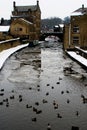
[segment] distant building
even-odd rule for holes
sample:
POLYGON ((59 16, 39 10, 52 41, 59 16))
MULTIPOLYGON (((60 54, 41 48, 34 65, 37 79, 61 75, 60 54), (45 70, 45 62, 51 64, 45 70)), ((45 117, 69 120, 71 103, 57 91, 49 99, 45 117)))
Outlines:
POLYGON ((27 38, 26 37, 30 39, 31 40, 39 40, 40 35, 41 19, 41 11, 39 6, 39 2, 38 0, 36 5, 22 6, 16 6, 16 2, 13 2, 13 8, 11 20, 12 20, 10 32, 11 34, 12 35, 17 37, 18 36, 23 37, 27 38))
POLYGON ((78 46, 85 49, 87 48, 87 8, 83 7, 85 6, 83 4, 82 7, 78 9, 71 14, 70 20, 70 24, 66 25, 65 24, 64 31, 64 49, 72 49, 76 46, 78 46))
POLYGON ((0 26, 0 41, 5 40, 10 38, 8 36, 9 32, 10 26, 0 26))
MULTIPOLYGON (((33 23, 30 22, 22 18, 16 18, 18 19, 14 19, 11 24, 10 28, 10 32, 13 37, 20 37, 29 39, 33 39, 30 37, 34 35, 34 30, 33 23)), ((35 34, 36 34, 36 33, 35 32, 35 34)))
POLYGON ((1 17, 0 24, 0 41, 12 38, 9 33, 10 29, 10 22, 12 21, 2 18, 1 17))
POLYGON ((60 32, 60 28, 61 29, 59 25, 55 25, 54 28, 54 32, 60 32))

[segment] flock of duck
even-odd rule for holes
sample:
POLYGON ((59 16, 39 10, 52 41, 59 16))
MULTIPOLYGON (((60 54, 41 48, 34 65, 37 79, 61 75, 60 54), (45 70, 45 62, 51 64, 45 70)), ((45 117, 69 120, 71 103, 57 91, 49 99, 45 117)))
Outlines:
MULTIPOLYGON (((11 91, 12 93, 9 98, 5 98, 4 100, 4 94, 5 91, 3 87, 0 91, 0 97, 3 97, 3 100, 1 101, 0 102, 0 106, 4 105, 4 103, 6 103, 6 107, 9 107, 10 105, 9 100, 14 100, 15 99, 14 90, 11 91)), ((26 108, 28 109, 32 109, 33 112, 37 114, 41 114, 43 112, 40 108, 39 110, 37 106, 41 105, 40 104, 38 100, 36 103, 35 101, 35 106, 31 106, 33 105, 26 104, 26 108)), ((53 104, 54 109, 58 109, 59 107, 59 105, 57 101, 55 100, 54 99, 52 104, 53 104)), ((87 103, 87 98, 83 95, 81 95, 81 96, 83 103, 87 103)), ((22 102, 23 98, 23 95, 19 94, 18 98, 19 102, 22 102)), ((65 91, 61 91, 61 95, 63 95, 65 93, 69 94, 70 93, 69 90, 66 90, 66 93, 65 91)), ((37 117, 32 117, 31 121, 33 122, 37 122, 37 117)), ((48 122, 47 126, 47 130, 51 130, 51 124, 48 122)), ((59 113, 57 113, 57 118, 61 118, 59 119, 63 118, 61 114, 59 113)), ((42 101, 43 104, 48 103, 48 101, 44 98, 42 101)), ((59 81, 55 83, 58 85, 60 84, 60 80, 61 80, 63 79, 59 77, 59 81)), ((40 91, 40 85, 37 85, 37 89, 38 87, 37 91, 40 91)), ((76 111, 75 115, 78 116, 79 116, 79 111, 76 111)), ((50 96, 48 95, 51 93, 47 92, 45 94, 46 96, 50 96)), ((70 99, 67 99, 67 103, 69 104, 70 103, 70 99)), ((54 89, 56 87, 52 86, 51 85, 51 89, 54 89)), ((32 90, 32 87, 29 87, 29 90, 32 90)), ((74 130, 74 126, 73 125, 72 130, 74 130)), ((47 84, 47 86, 50 86, 50 84, 47 84)), ((75 130, 80 130, 78 128, 75 130)))
MULTIPOLYGON (((10 107, 10 100, 14 100, 15 98, 15 92, 13 89, 11 92, 11 96, 10 94, 9 98, 4 98, 5 90, 4 88, 1 88, 0 93, 0 97, 4 97, 3 98, 2 102, 1 100, 2 98, 0 100, 0 106, 4 105, 5 103, 6 107, 10 107)), ((34 104, 34 106, 30 104, 26 103, 25 108, 27 109, 31 109, 33 112, 34 113, 38 115, 43 113, 43 110, 38 107, 39 105, 40 107, 40 102, 38 101, 37 100, 34 104)), ((60 105, 56 100, 53 100, 52 103, 53 109, 55 110, 59 109, 60 105)), ((67 68, 68 67, 64 68, 64 73, 68 72, 69 73, 75 73, 70 66, 70 69, 69 67, 67 68)), ((19 103, 21 103, 23 100, 23 96, 24 95, 20 94, 19 93, 18 98, 19 103)), ((87 98, 83 95, 81 95, 82 102, 85 104, 86 102, 87 104, 87 98)), ((52 130, 52 124, 49 122, 47 122, 47 130, 52 130)), ((63 115, 62 114, 58 112, 56 115, 57 118, 61 120, 63 117, 63 115)), ((61 90, 61 93, 59 94, 64 95, 65 93, 68 94, 71 92, 69 90, 63 91, 65 90, 61 90)), ((37 116, 35 116, 31 118, 32 123, 33 122, 37 122, 38 120, 37 116)), ((43 104, 46 104, 50 102, 46 99, 48 98, 43 98, 42 101, 43 104)), ((58 85, 60 85, 62 79, 60 76, 59 79, 56 83, 58 85)), ((48 82, 46 85, 48 87, 50 86, 53 91, 55 88, 55 86, 51 86, 48 82)), ((79 130, 79 127, 75 126, 71 126, 73 127, 70 129, 75 130, 79 130)), ((41 91, 40 87, 42 86, 38 85, 37 86, 37 90, 38 92, 41 91)), ((45 94, 46 97, 50 95, 50 93, 48 90, 45 94)), ((79 113, 78 109, 75 113, 76 116, 78 117, 80 113, 79 113)), ((67 99, 66 103, 67 102, 68 105, 71 101, 70 100, 70 99, 67 99)), ((30 91, 32 91, 32 87, 30 85, 29 90, 30 91)), ((84 78, 83 76, 82 78, 84 78)))

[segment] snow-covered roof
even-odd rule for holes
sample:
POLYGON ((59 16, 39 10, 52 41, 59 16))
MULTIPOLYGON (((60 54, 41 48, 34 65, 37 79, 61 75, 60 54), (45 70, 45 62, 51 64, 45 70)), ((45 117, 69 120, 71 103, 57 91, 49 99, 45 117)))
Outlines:
POLYGON ((87 14, 87 7, 83 7, 85 6, 83 4, 81 8, 79 8, 73 12, 72 11, 71 16, 77 16, 87 14))
POLYGON ((16 8, 19 12, 28 11, 30 8, 31 11, 35 11, 37 9, 37 5, 32 5, 28 6, 16 6, 16 8))
POLYGON ((64 24, 59 24, 59 25, 62 29, 64 26, 64 24))
POLYGON ((83 13, 79 12, 73 12, 72 11, 71 16, 76 16, 83 15, 83 13))
POLYGON ((6 50, 4 50, 1 52, 0 53, 0 70, 2 68, 6 60, 9 56, 15 52, 20 49, 28 46, 28 44, 22 44, 24 45, 20 45, 6 50))
MULTIPOLYGON (((18 22, 18 20, 24 21, 25 23, 30 24, 32 25, 33 23, 23 18, 17 18, 19 19, 14 19, 13 22, 16 21, 18 22)), ((20 23, 21 23, 21 22, 20 21, 20 23)))
POLYGON ((21 19, 27 23, 29 24, 33 24, 33 23, 26 20, 22 18, 19 19, 21 19))
POLYGON ((0 32, 8 32, 10 27, 11 26, 0 26, 0 32))
POLYGON ((57 28, 60 26, 58 25, 53 26, 56 28, 57 28))

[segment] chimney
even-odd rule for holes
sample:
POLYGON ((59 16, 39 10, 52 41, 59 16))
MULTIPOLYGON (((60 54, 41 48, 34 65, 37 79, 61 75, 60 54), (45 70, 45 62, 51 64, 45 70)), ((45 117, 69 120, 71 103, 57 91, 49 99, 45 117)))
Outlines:
POLYGON ((37 6, 39 6, 39 1, 37 0, 37 6))
POLYGON ((14 0, 13 5, 14 9, 16 6, 16 2, 14 0))
POLYGON ((82 4, 82 13, 84 13, 84 4, 82 4))

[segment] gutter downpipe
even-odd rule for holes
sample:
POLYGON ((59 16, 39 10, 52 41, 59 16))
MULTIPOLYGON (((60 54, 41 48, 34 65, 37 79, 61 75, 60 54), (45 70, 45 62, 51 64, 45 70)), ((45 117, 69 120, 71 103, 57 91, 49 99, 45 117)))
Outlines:
POLYGON ((71 36, 70 37, 71 31, 71 25, 70 23, 69 30, 69 48, 70 48, 71 36))

